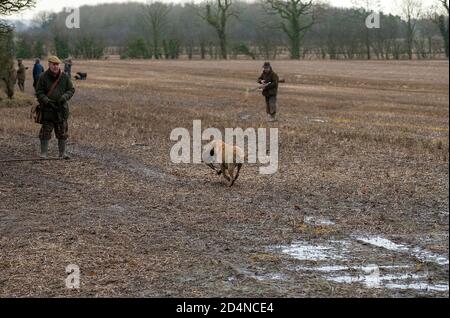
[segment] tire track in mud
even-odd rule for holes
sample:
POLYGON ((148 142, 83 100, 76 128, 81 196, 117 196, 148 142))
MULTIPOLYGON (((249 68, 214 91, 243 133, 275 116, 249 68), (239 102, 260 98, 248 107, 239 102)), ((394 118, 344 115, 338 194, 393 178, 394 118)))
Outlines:
POLYGON ((94 159, 99 164, 104 166, 113 167, 122 171, 125 170, 132 173, 133 175, 142 177, 143 176, 154 181, 158 181, 164 184, 171 185, 175 185, 180 183, 180 179, 175 176, 166 173, 161 169, 155 166, 146 165, 130 157, 123 156, 118 152, 100 150, 96 150, 96 148, 88 146, 72 145, 72 146, 68 153, 85 158, 94 159))

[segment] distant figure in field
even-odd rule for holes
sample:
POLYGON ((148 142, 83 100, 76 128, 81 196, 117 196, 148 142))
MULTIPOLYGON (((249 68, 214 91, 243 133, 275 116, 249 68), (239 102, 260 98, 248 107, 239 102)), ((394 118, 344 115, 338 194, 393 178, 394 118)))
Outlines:
POLYGON ((68 59, 64 60, 64 73, 69 76, 70 79, 71 77, 72 61, 71 59, 68 59))
POLYGON ((75 79, 78 80, 86 80, 87 78, 87 73, 79 72, 77 72, 75 76, 75 79))
POLYGON ((269 62, 265 62, 263 66, 263 71, 257 82, 262 85, 258 88, 262 89, 262 94, 265 98, 266 102, 266 112, 268 116, 268 121, 272 122, 276 121, 277 95, 278 85, 279 79, 277 74, 273 70, 269 62))
POLYGON ((24 88, 26 77, 26 71, 28 68, 24 66, 23 61, 22 59, 18 59, 18 64, 17 77, 17 81, 19 88, 21 92, 24 92, 25 88, 24 88))
POLYGON ((35 62, 33 69, 33 86, 35 90, 39 79, 42 74, 43 72, 44 74, 44 68, 40 63, 40 59, 36 57, 35 62))
MULTIPOLYGON (((14 61, 11 59, 9 59, 4 67, 3 72, 0 73, 1 75, 0 81, 3 81, 5 86, 5 92, 10 100, 14 97, 14 87, 16 83, 16 80, 17 72, 14 66, 14 61)), ((0 71, 2 71, 1 68, 0 71)))
POLYGON ((53 130, 55 130, 55 135, 58 140, 59 156, 62 159, 70 159, 66 152, 66 143, 68 136, 68 129, 69 107, 67 102, 71 99, 75 91, 70 78, 62 71, 59 66, 61 62, 59 58, 55 56, 51 56, 48 60, 49 66, 47 71, 43 73, 38 82, 36 90, 36 96, 42 108, 42 126, 39 135, 41 147, 41 158, 47 158, 49 141, 51 139, 53 130))

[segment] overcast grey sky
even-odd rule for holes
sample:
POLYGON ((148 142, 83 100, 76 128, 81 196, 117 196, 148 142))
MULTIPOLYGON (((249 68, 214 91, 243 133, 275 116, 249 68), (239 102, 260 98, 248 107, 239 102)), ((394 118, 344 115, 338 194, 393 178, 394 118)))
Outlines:
MULTIPOLYGON (((93 5, 93 4, 106 3, 131 2, 128 0, 37 0, 36 8, 25 11, 23 13, 10 17, 16 19, 30 19, 37 13, 41 11, 60 11, 65 7, 75 7, 88 4, 93 5)), ((398 2, 402 0, 379 0, 381 7, 380 9, 386 12, 398 13, 398 2)), ((321 2, 327 2, 335 6, 349 7, 356 3, 364 3, 364 0, 321 0, 321 2)), ((177 3, 192 2, 192 0, 158 0, 160 1, 169 3, 170 2, 177 3)), ((437 2, 437 0, 422 0, 421 2, 427 6, 437 2)), ((146 2, 146 0, 136 0, 133 2, 146 2)), ((253 0, 244 0, 249 2, 253 2, 253 0)), ((193 2, 199 2, 202 0, 196 0, 193 2)))

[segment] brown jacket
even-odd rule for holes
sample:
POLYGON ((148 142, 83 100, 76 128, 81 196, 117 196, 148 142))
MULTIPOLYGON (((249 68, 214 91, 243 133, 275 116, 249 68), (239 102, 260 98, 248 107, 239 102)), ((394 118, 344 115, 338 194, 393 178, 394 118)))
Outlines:
POLYGON ((25 81, 26 77, 26 69, 27 69, 21 62, 18 66, 17 75, 17 80, 20 81, 25 81))
POLYGON ((272 70, 271 71, 267 73, 263 72, 256 82, 261 83, 264 79, 265 83, 270 83, 264 90, 263 88, 262 95, 265 96, 275 96, 277 95, 278 85, 279 79, 277 74, 272 70))

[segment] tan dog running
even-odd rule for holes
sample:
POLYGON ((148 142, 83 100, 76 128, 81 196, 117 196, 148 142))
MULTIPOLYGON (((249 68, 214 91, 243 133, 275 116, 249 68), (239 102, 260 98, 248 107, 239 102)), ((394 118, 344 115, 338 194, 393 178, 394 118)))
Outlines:
POLYGON ((243 164, 246 157, 244 151, 239 147, 227 144, 220 140, 214 140, 204 146, 204 150, 202 154, 202 161, 208 166, 214 170, 219 176, 221 173, 228 182, 229 187, 233 186, 238 177, 243 164))

